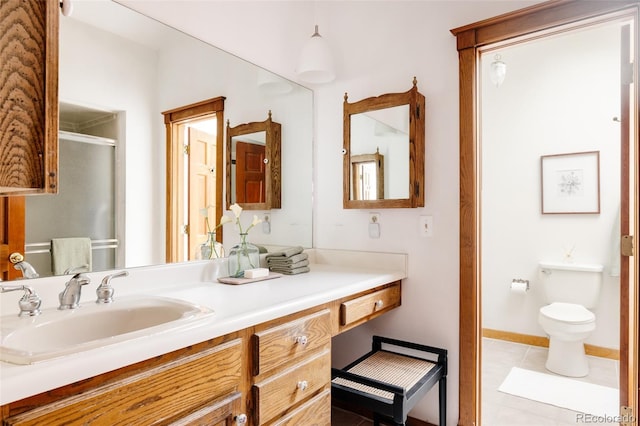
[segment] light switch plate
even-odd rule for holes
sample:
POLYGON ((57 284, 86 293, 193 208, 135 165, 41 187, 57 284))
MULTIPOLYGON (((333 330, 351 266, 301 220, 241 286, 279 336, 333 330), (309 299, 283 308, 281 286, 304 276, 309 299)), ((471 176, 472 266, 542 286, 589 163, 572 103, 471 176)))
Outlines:
POLYGON ((429 215, 421 215, 419 218, 419 232, 422 237, 433 237, 433 217, 429 215))

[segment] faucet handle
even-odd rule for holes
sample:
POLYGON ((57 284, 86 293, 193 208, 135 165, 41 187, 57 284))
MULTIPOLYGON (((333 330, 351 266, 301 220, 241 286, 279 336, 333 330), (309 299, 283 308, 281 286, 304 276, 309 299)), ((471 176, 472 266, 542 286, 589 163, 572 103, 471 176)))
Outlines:
POLYGON ((19 301, 19 307, 20 309, 19 316, 35 316, 40 314, 41 300, 32 287, 25 285, 0 285, 0 293, 23 290, 25 292, 19 301))
POLYGON ((96 303, 105 304, 113 302, 113 298, 114 290, 110 283, 111 279, 116 278, 128 276, 128 271, 121 271, 121 272, 110 274, 105 276, 100 284, 96 290, 97 298, 96 303))

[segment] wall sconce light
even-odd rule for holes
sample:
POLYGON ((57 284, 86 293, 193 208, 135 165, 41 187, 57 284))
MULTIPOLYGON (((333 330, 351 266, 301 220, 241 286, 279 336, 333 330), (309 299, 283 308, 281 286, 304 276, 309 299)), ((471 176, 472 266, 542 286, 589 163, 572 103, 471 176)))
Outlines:
POLYGON ((501 59, 501 55, 497 53, 494 57, 494 61, 491 64, 491 68, 490 77, 493 84, 498 87, 503 83, 506 75, 506 70, 507 66, 501 59))
POLYGON ((60 4, 61 12, 63 16, 70 16, 72 13, 73 9, 73 5, 70 0, 61 0, 59 4, 60 4))
POLYGON ((335 79, 335 74, 333 66, 333 60, 329 46, 325 39, 321 37, 318 31, 318 25, 316 25, 314 33, 304 47, 300 55, 296 72, 300 80, 308 83, 321 84, 330 82, 335 79))

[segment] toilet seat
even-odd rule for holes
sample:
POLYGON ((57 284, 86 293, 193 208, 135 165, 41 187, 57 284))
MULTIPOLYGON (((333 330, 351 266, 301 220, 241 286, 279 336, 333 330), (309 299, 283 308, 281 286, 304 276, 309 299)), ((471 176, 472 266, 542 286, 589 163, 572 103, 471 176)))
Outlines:
POLYGON ((581 305, 561 302, 555 302, 540 308, 540 314, 552 320, 570 324, 584 324, 596 321, 595 320, 595 314, 581 305))

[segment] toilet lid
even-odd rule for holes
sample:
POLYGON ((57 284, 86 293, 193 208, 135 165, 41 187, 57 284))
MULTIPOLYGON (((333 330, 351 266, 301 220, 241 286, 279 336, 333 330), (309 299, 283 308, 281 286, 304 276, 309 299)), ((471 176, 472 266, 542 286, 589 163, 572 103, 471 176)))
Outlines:
POLYGON ((552 319, 568 323, 575 324, 589 323, 595 320, 595 314, 588 310, 582 305, 568 303, 556 302, 543 307, 540 309, 540 313, 549 318, 552 319))

